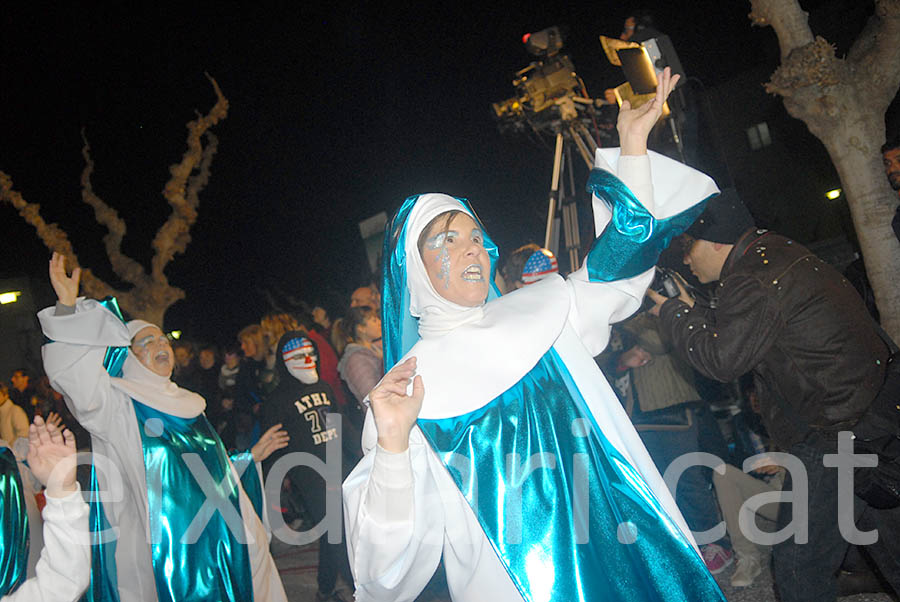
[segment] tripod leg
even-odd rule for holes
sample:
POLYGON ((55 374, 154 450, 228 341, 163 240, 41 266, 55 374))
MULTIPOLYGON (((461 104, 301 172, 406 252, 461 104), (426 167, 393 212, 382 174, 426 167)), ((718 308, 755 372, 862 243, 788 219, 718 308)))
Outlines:
POLYGON ((564 199, 568 201, 561 205, 563 228, 565 236, 565 246, 568 253, 570 272, 577 270, 579 265, 580 236, 579 231, 576 200, 574 181, 574 166, 571 160, 571 144, 566 146, 567 169, 570 183, 569 185, 571 197, 564 199))
POLYGON ((568 128, 572 139, 575 143, 578 150, 585 162, 589 170, 593 168, 594 152, 597 146, 586 127, 581 122, 570 122, 568 128))
POLYGON ((556 143, 553 169, 548 208, 548 214, 545 235, 544 247, 550 249, 551 247, 551 235, 558 197, 562 159, 563 141, 563 136, 562 132, 558 132, 556 138, 556 143))

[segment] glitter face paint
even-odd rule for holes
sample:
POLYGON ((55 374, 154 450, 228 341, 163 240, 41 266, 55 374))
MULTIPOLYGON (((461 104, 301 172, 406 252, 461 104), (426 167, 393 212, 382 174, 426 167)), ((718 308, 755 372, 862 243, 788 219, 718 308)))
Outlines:
POLYGON ((488 279, 485 273, 490 267, 490 261, 484 248, 483 234, 476 221, 469 215, 461 214, 453 217, 451 225, 435 224, 428 233, 428 237, 423 241, 422 258, 431 283, 440 295, 451 302, 470 307, 482 304, 487 296, 488 288, 488 279), (445 232, 441 227, 449 227, 445 232))
POLYGON ((444 282, 444 288, 448 290, 450 283, 450 258, 448 249, 444 244, 448 238, 453 239, 459 236, 458 232, 451 230, 440 233, 426 240, 426 248, 433 250, 438 248, 442 249, 435 259, 436 262, 440 262, 441 267, 437 277, 444 282))

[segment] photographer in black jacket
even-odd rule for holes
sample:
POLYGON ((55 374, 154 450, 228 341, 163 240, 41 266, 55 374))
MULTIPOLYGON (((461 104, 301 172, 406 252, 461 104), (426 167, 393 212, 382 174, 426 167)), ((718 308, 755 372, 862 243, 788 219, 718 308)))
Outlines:
MULTIPOLYGON (((823 456, 837 452, 838 431, 851 431, 872 405, 884 405, 893 392, 884 390, 890 352, 854 288, 839 273, 796 242, 766 230, 756 229, 749 213, 733 192, 714 198, 688 232, 684 261, 703 284, 717 281, 715 310, 698 306, 683 287, 678 298, 669 299, 648 291, 656 306, 650 311, 660 316, 660 330, 671 339, 675 351, 700 372, 719 381, 730 381, 749 371, 754 373, 764 423, 776 445, 802 461, 808 480, 808 504, 801 509, 799 502, 782 504, 778 529, 791 525, 794 514, 808 517, 808 543, 800 543, 802 526, 793 537, 775 546, 775 577, 783 602, 836 600, 836 573, 849 545, 839 528, 838 469, 826 467, 823 456)), ((900 591, 900 511, 871 509, 857 497, 855 515, 859 529, 878 527, 879 539, 870 548, 882 571, 895 590, 900 591)), ((792 480, 799 477, 789 472, 784 491, 792 490, 792 480)))

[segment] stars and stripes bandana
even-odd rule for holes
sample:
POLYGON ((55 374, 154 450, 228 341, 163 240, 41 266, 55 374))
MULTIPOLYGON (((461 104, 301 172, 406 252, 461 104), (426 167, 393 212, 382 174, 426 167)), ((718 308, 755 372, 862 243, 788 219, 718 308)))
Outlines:
POLYGON ((534 252, 526 262, 523 268, 522 280, 525 285, 531 284, 550 274, 558 273, 558 263, 556 257, 548 250, 543 248, 534 252))

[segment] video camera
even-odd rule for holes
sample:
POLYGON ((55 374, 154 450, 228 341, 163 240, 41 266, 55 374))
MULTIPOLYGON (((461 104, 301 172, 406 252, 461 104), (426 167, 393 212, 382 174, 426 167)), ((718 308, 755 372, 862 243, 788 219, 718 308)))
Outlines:
POLYGON ((492 105, 496 118, 517 123, 523 121, 527 121, 533 116, 557 105, 557 99, 568 97, 584 104, 593 104, 592 100, 587 97, 583 84, 575 72, 574 67, 569 57, 558 53, 563 45, 563 34, 559 27, 555 26, 535 33, 526 34, 523 38, 527 51, 541 59, 518 71, 512 83, 518 90, 518 95, 492 105))

